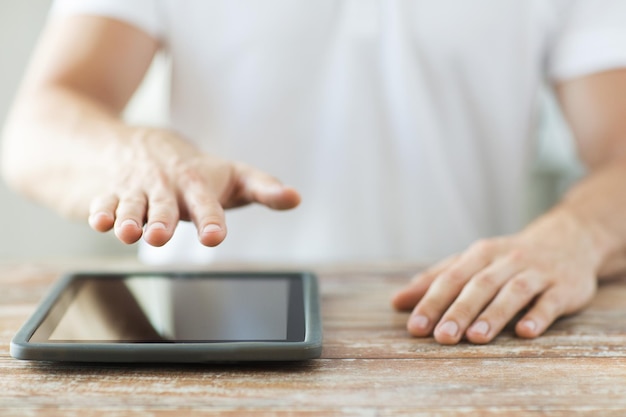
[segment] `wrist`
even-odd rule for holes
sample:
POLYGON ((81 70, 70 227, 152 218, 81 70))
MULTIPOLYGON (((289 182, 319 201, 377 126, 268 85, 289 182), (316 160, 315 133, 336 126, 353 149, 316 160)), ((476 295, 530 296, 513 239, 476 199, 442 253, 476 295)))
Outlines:
POLYGON ((607 263, 619 249, 616 241, 611 233, 605 229, 601 223, 580 213, 576 209, 565 204, 560 204, 528 225, 522 232, 522 237, 540 246, 548 246, 548 250, 561 251, 569 260, 584 260, 596 274, 601 274, 607 263))

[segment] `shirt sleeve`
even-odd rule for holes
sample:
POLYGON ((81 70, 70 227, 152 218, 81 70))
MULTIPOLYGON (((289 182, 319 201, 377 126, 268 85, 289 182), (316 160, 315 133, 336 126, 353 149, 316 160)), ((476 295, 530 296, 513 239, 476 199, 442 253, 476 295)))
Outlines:
POLYGON ((567 0, 569 8, 565 11, 564 15, 559 17, 561 24, 555 34, 554 41, 548 56, 548 74, 552 80, 559 81, 575 78, 603 71, 626 67, 626 0, 567 0))
POLYGON ((136 27, 154 37, 162 41, 164 31, 163 24, 159 10, 159 0, 54 0, 50 12, 50 18, 63 17, 73 15, 94 15, 107 17, 122 21, 136 27))

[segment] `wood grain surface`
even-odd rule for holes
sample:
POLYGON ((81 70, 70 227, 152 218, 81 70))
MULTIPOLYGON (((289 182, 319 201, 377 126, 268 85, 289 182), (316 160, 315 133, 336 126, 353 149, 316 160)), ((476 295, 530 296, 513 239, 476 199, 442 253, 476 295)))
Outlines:
MULTIPOLYGON (((15 264, 5 263, 0 265, 0 415, 119 416, 131 415, 148 416, 220 415, 291 416, 626 416, 626 278, 603 284, 591 305, 583 313, 559 320, 542 338, 522 341, 507 331, 488 346, 476 346, 465 343, 455 346, 440 346, 431 339, 410 338, 405 331, 406 313, 394 312, 389 305, 389 296, 408 280, 417 267, 404 265, 332 266, 313 268, 320 278, 324 334, 323 358, 302 363, 267 363, 239 365, 112 365, 39 363, 15 360, 8 355, 10 340, 60 274, 71 269, 85 269, 82 263, 15 264)), ((125 269, 134 264, 125 261, 99 261, 97 269, 125 269)), ((221 269, 236 269, 240 266, 225 266, 221 269)))

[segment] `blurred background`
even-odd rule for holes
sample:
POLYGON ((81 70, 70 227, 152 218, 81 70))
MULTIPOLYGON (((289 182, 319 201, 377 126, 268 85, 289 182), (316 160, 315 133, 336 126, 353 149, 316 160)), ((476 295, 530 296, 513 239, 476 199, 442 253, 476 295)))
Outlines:
MULTIPOLYGON (((86 223, 67 220, 13 193, 4 183, 0 183, 0 260, 132 256, 135 252, 135 245, 128 246, 119 242, 110 234, 100 234, 91 230, 86 223)), ((528 182, 528 219, 548 208, 580 173, 568 132, 563 124, 553 98, 547 93, 542 98, 542 112, 540 122, 539 144, 535 169, 528 182)), ((0 66, 0 126, 3 124, 34 45, 45 22, 51 0, 0 0, 0 49, 2 60, 0 66)), ((166 123, 168 66, 164 57, 158 57, 142 86, 127 109, 126 117, 133 122, 157 125, 166 123)))

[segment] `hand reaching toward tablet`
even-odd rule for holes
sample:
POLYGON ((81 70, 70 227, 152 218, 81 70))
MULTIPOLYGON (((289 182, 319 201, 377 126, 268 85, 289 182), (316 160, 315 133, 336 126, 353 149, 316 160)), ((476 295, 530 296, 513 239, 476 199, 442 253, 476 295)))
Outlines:
POLYGON ((22 193, 68 217, 88 219, 91 227, 99 231, 114 230, 117 237, 125 243, 135 242, 143 236, 149 244, 160 246, 170 239, 179 220, 190 220, 196 224, 200 241, 207 246, 218 245, 227 236, 223 209, 255 202, 277 209, 289 209, 298 205, 300 198, 298 192, 265 173, 248 166, 205 154, 176 132, 163 129, 134 127, 124 121, 121 114, 160 47, 159 40, 133 26, 116 20, 92 16, 75 16, 66 22, 52 21, 46 28, 12 110, 4 132, 2 169, 7 182, 22 193))
POLYGON ((89 223, 93 229, 104 232, 114 229, 116 236, 125 243, 135 243, 142 235, 150 245, 161 246, 170 239, 179 220, 191 220, 196 225, 200 242, 207 246, 215 246, 222 242, 226 235, 224 209, 236 207, 252 203, 259 203, 274 209, 291 209, 299 204, 300 196, 295 189, 283 185, 276 179, 265 173, 247 165, 227 161, 204 153, 174 133, 159 129, 140 129, 131 136, 130 144, 107 176, 110 186, 94 196, 90 204, 89 223))

